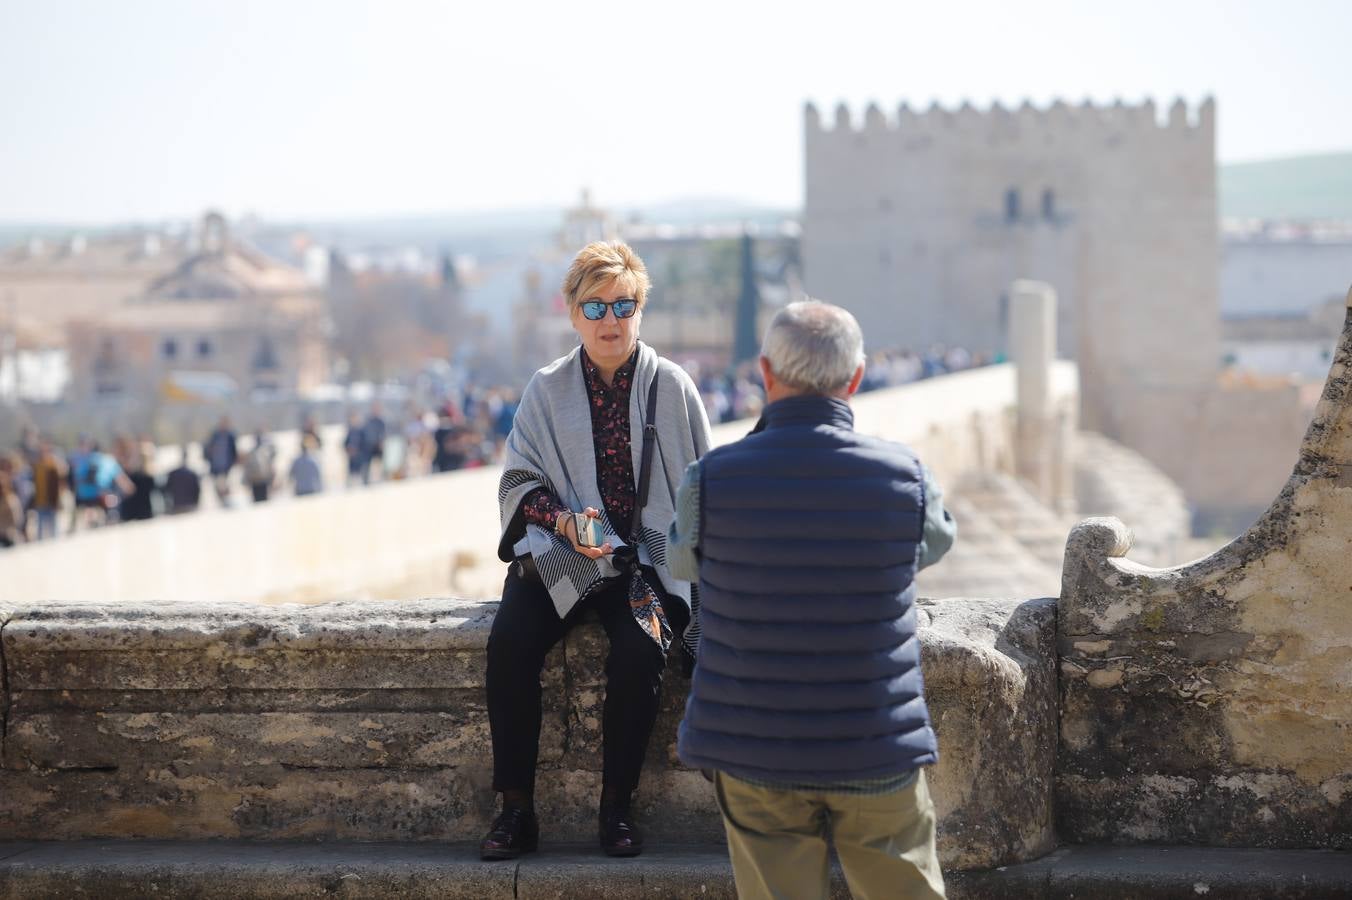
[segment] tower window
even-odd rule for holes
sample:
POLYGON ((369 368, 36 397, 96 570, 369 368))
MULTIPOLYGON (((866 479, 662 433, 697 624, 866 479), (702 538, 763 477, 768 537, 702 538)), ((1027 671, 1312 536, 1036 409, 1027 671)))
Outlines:
POLYGON ((1020 195, 1017 188, 1009 188, 1005 193, 1005 220, 1008 222, 1014 222, 1018 221, 1021 215, 1020 202, 1020 195))
POLYGON ((165 340, 162 345, 162 356, 166 359, 172 360, 176 358, 178 350, 177 343, 174 339, 170 338, 165 340))
POLYGON ((114 371, 119 368, 118 352, 112 340, 106 337, 101 340, 99 348, 93 364, 94 371, 100 373, 106 373, 114 371))
POLYGON ((279 367, 276 351, 272 340, 267 336, 262 336, 252 362, 253 370, 258 371, 277 370, 279 367))
POLYGON ((200 358, 207 358, 211 356, 213 349, 211 342, 205 338, 198 341, 197 348, 197 353, 200 358))
POLYGON ((1050 188, 1045 188, 1042 194, 1041 212, 1044 219, 1053 220, 1056 218, 1056 208, 1054 191, 1050 188))

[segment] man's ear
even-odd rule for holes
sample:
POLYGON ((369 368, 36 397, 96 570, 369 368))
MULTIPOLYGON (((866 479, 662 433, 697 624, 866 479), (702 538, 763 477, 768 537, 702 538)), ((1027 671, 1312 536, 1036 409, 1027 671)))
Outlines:
POLYGON ((758 359, 758 363, 765 389, 768 394, 776 382, 776 379, 768 359, 762 354, 758 359))
POLYGON ((865 364, 861 362, 851 379, 846 388, 846 397, 854 395, 858 390, 862 381, 865 369, 865 364))

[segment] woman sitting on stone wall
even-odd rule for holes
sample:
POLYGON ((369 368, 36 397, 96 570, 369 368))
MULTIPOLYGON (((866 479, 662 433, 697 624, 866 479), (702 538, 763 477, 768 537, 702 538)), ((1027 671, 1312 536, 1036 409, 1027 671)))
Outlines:
POLYGON ((505 468, 499 491, 502 532, 498 554, 510 564, 487 650, 487 695, 494 756, 494 789, 503 795, 502 811, 480 845, 483 859, 510 859, 537 848, 539 829, 533 802, 542 711, 540 673, 547 653, 588 609, 598 614, 609 641, 602 729, 604 742, 599 824, 600 847, 609 855, 636 856, 644 845, 630 807, 656 716, 668 648, 683 636, 687 647, 693 647, 690 583, 673 578, 668 568, 664 534, 674 515, 672 502, 686 466, 708 449, 708 421, 696 387, 683 370, 637 339, 650 279, 640 258, 622 242, 595 242, 578 253, 562 285, 572 325, 582 341, 577 349, 538 371, 527 386, 507 442, 505 468), (640 490, 645 426, 654 421, 648 491, 640 490))

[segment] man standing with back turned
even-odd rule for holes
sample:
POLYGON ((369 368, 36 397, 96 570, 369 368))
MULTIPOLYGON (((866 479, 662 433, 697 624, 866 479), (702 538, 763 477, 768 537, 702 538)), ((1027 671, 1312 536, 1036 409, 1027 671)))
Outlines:
POLYGON ((921 767, 936 762, 937 748, 924 698, 912 581, 918 569, 936 562, 951 546, 956 529, 928 472, 905 446, 855 433, 850 401, 864 374, 863 336, 853 315, 838 307, 813 301, 791 304, 775 316, 767 330, 759 362, 768 397, 765 412, 752 435, 712 451, 687 469, 669 542, 673 574, 700 583, 702 639, 677 749, 686 764, 713 771, 740 898, 827 898, 829 889, 828 839, 833 842, 854 898, 942 898, 944 889, 935 848, 935 814, 921 767))

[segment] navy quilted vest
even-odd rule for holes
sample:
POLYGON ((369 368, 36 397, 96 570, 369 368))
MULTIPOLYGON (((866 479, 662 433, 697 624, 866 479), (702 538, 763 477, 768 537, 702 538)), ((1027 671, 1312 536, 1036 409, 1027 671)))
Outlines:
POLYGON ((919 462, 905 446, 856 434, 849 404, 829 397, 800 395, 767 406, 764 430, 706 454, 701 463, 700 585, 702 632, 699 657, 679 738, 678 751, 685 764, 771 782, 825 783, 885 777, 936 761, 937 749, 924 698, 914 603, 917 550, 923 534, 924 496, 919 462))

